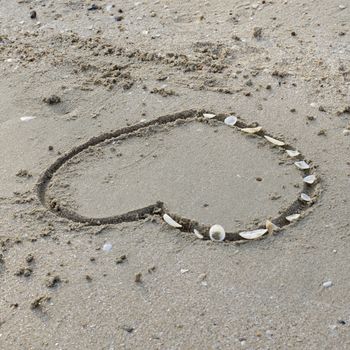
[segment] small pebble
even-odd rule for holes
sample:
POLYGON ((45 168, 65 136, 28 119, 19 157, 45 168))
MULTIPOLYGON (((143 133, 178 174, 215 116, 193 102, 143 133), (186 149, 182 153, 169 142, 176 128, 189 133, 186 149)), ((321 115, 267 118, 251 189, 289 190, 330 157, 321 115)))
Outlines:
POLYGON ((33 11, 30 11, 30 17, 31 19, 35 19, 37 16, 37 14, 35 10, 31 10, 33 11))
POLYGON ((135 274, 135 279, 133 280, 137 283, 141 283, 142 273, 138 272, 140 273, 135 274))

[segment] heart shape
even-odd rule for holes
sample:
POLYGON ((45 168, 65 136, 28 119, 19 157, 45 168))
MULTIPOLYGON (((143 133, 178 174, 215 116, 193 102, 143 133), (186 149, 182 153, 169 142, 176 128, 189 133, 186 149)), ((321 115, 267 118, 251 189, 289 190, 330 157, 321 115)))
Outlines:
MULTIPOLYGON (((37 185, 37 191, 39 199, 46 208, 60 216, 73 221, 94 225, 112 224, 145 219, 149 215, 157 215, 162 216, 167 213, 177 222, 181 225, 181 231, 190 232, 196 230, 207 239, 210 225, 206 224, 201 224, 196 220, 187 218, 185 212, 177 215, 169 209, 169 205, 161 201, 154 201, 154 203, 135 210, 128 210, 122 214, 98 218, 80 214, 59 204, 57 200, 52 200, 48 194, 48 189, 56 173, 74 159, 96 146, 111 146, 113 142, 123 143, 123 139, 129 139, 130 135, 143 137, 150 131, 152 135, 157 134, 157 129, 161 127, 171 127, 176 129, 194 122, 211 127, 217 132, 215 137, 219 137, 218 129, 223 127, 230 128, 230 132, 233 130, 237 137, 242 137, 242 132, 263 143, 258 147, 271 144, 280 151, 294 150, 285 143, 270 136, 259 127, 248 125, 240 120, 238 121, 229 118, 230 123, 223 123, 227 115, 216 115, 198 110, 191 110, 169 115, 163 116, 148 122, 144 122, 94 137, 56 160, 43 174, 40 178, 37 185)), ((294 200, 271 222, 281 228, 291 223, 286 218, 293 214, 302 214, 314 201, 309 203, 300 199, 300 197, 294 200)), ((191 195, 192 189, 202 177, 196 178, 195 173, 187 183, 187 188, 183 191, 189 194, 190 201, 186 201, 188 211, 194 208, 191 195)), ((302 193, 310 198, 315 196, 317 187, 316 182, 311 184, 304 182, 302 193)), ((170 181, 177 181, 176 164, 176 152, 169 158, 174 162, 167 164, 166 170, 174 166, 169 173, 173 176, 170 181)), ((239 231, 226 233, 226 240, 242 240, 239 231)), ((243 144, 236 152, 236 157, 244 154, 249 144, 243 144)), ((133 186, 135 191, 139 194, 138 201, 145 196, 140 195, 142 182, 139 187, 133 186)), ((192 134, 198 130, 197 125, 194 130, 193 126, 189 135, 182 136, 190 139, 192 134)), ((166 203, 171 202, 174 195, 169 190, 166 203)), ((121 171, 124 167, 120 167, 119 184, 126 175, 121 171)), ((303 159, 302 155, 294 152, 293 156, 299 161, 303 159)), ((231 157, 230 153, 223 155, 223 148, 216 156, 231 157)), ((301 169, 303 175, 310 175, 310 169, 301 169)), ((239 163, 248 162, 247 157, 235 160, 239 163)), ((184 133, 182 129, 175 135, 178 139, 184 133)), ((186 153, 186 146, 182 149, 177 149, 178 153, 186 153)), ((165 194, 169 186, 167 184, 160 192, 165 194)), ((216 167, 209 167, 214 160, 209 159, 208 170, 216 167)), ((125 164, 124 169, 130 168, 130 164, 125 164)), ((222 137, 217 145, 224 143, 222 137)), ((200 183, 198 187, 203 187, 206 183, 200 183)), ((203 141, 198 147, 205 147, 203 141)), ((203 150, 209 155, 211 150, 203 150)), ((160 167, 158 172, 165 174, 160 167)), ((175 207, 182 207, 186 205, 175 205, 175 207)), ((152 167, 158 165, 154 161, 152 167)), ((186 164, 188 168, 194 164, 186 164)), ((130 181, 135 185, 138 181, 130 181)), ((184 203, 182 198, 179 203, 184 203)), ((263 228, 262 223, 258 228, 263 228)), ((163 183, 157 179, 158 183, 163 183)))

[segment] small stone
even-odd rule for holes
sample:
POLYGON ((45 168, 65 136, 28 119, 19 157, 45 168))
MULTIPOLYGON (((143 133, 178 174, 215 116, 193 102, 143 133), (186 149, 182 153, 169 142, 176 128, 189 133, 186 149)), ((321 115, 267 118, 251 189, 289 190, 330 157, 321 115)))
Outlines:
POLYGON ((34 256, 31 254, 29 254, 26 258, 26 262, 28 263, 32 263, 34 260, 34 256))
POLYGON ((31 10, 33 11, 30 11, 30 18, 32 19, 36 19, 37 15, 36 11, 35 10, 31 10))
POLYGON ((295 31, 292 31, 291 34, 291 36, 296 36, 297 35, 295 31))
POLYGON ((118 22, 123 20, 125 18, 122 16, 116 16, 114 17, 115 21, 117 21, 118 22))
POLYGON ((320 110, 318 111, 325 112, 326 112, 325 108, 321 105, 320 105, 318 109, 320 110))
POLYGON ((61 281, 61 280, 59 276, 55 276, 51 278, 46 282, 46 287, 50 288, 54 288, 55 287, 62 282, 61 281))
POLYGON ((138 272, 140 273, 135 274, 135 279, 133 280, 137 283, 141 283, 142 273, 138 272))
POLYGON ((260 27, 255 27, 253 30, 253 37, 257 39, 260 39, 262 36, 262 28, 260 27))
POLYGON ((120 257, 116 259, 116 264, 120 264, 124 262, 127 258, 127 256, 125 255, 124 255, 120 256, 120 257))
POLYGON ((49 151, 52 151, 53 150, 53 146, 51 145, 49 145, 48 148, 49 151))
POLYGON ((346 129, 343 130, 343 135, 346 136, 350 135, 350 130, 346 129))
POLYGON ((322 136, 326 136, 326 130, 324 129, 322 129, 318 131, 317 135, 322 136))
POLYGON ((86 275, 85 278, 89 283, 90 281, 91 283, 92 279, 90 275, 86 275))
POLYGON ((61 98, 59 96, 55 95, 50 95, 52 96, 46 97, 42 101, 50 105, 52 105, 57 104, 61 102, 61 98))
POLYGON ((98 10, 99 8, 100 7, 95 4, 92 4, 92 5, 88 7, 88 11, 98 10))

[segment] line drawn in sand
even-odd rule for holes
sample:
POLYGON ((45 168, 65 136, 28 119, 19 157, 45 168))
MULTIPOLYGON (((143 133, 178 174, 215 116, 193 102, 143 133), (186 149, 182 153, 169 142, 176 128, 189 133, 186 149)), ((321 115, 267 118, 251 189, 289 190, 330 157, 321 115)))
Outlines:
POLYGON ((264 236, 281 230, 285 227, 300 219, 315 202, 319 193, 319 178, 312 173, 314 167, 305 161, 303 155, 287 143, 268 134, 261 126, 249 125, 236 117, 226 114, 215 114, 201 110, 189 110, 163 116, 153 120, 140 123, 97 136, 74 148, 56 160, 40 177, 36 186, 37 195, 42 205, 52 212, 59 216, 75 222, 83 223, 89 225, 98 225, 115 224, 146 219, 150 215, 157 215, 170 225, 182 231, 187 232, 200 239, 211 239, 217 241, 243 241, 259 239, 264 236), (295 165, 303 175, 302 190, 294 201, 275 218, 249 231, 223 232, 220 227, 220 239, 212 236, 213 228, 221 225, 206 225, 169 211, 166 204, 160 200, 153 204, 118 215, 98 218, 83 216, 73 210, 61 207, 57 201, 48 199, 47 191, 50 183, 55 174, 63 165, 83 151, 90 147, 95 146, 112 139, 130 134, 151 126, 173 123, 181 120, 185 121, 194 120, 205 123, 210 120, 214 120, 236 130, 241 133, 243 137, 257 137, 265 140, 265 144, 270 144, 283 150, 290 158, 295 160, 295 165))

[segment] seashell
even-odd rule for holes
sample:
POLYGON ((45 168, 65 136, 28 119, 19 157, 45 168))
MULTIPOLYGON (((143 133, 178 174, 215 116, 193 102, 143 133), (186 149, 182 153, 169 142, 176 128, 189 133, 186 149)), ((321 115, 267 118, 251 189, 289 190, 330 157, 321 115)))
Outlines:
POLYGON ((224 123, 229 126, 233 126, 235 125, 237 121, 237 117, 235 116, 229 116, 225 118, 224 123))
POLYGON ((262 130, 262 128, 260 125, 259 127, 251 128, 242 128, 241 131, 242 131, 249 134, 254 134, 262 130))
POLYGON ((300 214, 293 214, 286 217, 286 219, 287 221, 292 222, 297 220, 298 218, 299 220, 300 214))
POLYGON ((216 224, 212 226, 211 227, 209 231, 209 235, 211 240, 214 241, 218 241, 216 242, 222 241, 224 240, 226 235, 225 232, 224 228, 220 225, 216 224))
POLYGON ((182 225, 178 223, 167 214, 164 214, 163 217, 164 221, 171 226, 177 228, 181 228, 182 226, 182 225))
POLYGON ((194 229, 194 233, 198 239, 204 239, 204 236, 201 234, 200 233, 197 229, 194 229))
POLYGON ((205 113, 204 112, 203 117, 207 119, 211 119, 217 116, 214 114, 209 113, 205 113))
POLYGON ((21 117, 20 120, 24 122, 30 121, 36 118, 37 117, 31 116, 23 116, 25 117, 21 117))
POLYGON ((242 238, 249 239, 256 239, 262 236, 267 232, 268 232, 268 229, 257 229, 257 230, 241 232, 239 234, 242 238))
POLYGON ((267 229, 269 234, 272 234, 274 230, 275 231, 280 229, 280 228, 272 222, 268 220, 266 220, 266 229, 267 229))
POLYGON ((303 182, 307 183, 308 184, 313 184, 316 180, 316 176, 314 175, 309 175, 303 178, 303 182))
POLYGON ((266 135, 264 135, 264 138, 273 144, 279 146, 284 146, 285 144, 285 143, 279 140, 278 140, 266 135))
POLYGON ((304 161, 298 161, 294 163, 299 169, 304 170, 308 169, 310 168, 309 164, 308 164, 304 161))
POLYGON ((296 150, 286 150, 287 154, 291 157, 297 157, 299 155, 301 155, 299 154, 301 153, 296 150))
POLYGON ((112 244, 110 243, 105 243, 102 248, 104 250, 102 251, 109 252, 112 250, 112 244))
POLYGON ((303 194, 302 192, 300 197, 303 201, 307 202, 311 202, 312 201, 311 197, 304 193, 303 194))

